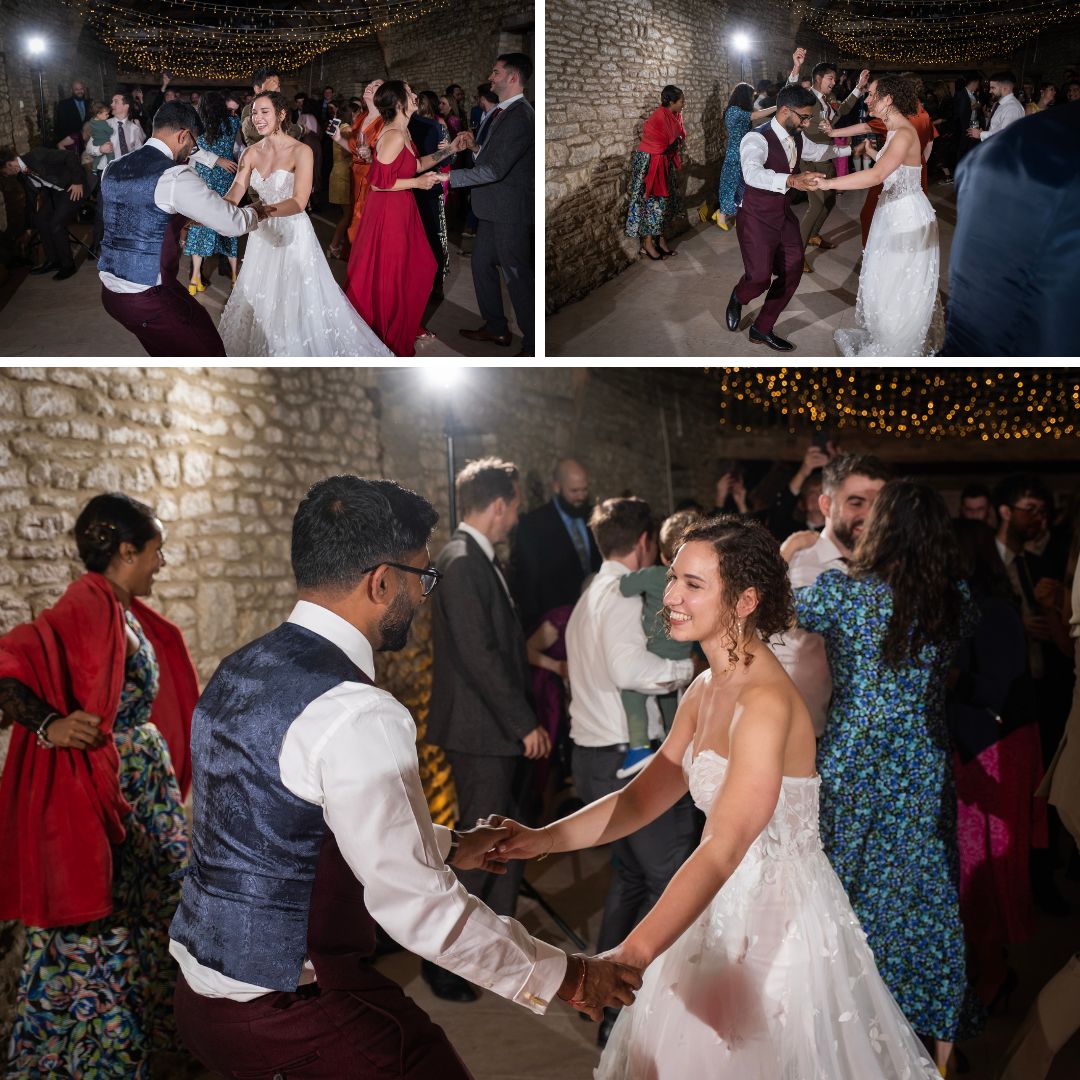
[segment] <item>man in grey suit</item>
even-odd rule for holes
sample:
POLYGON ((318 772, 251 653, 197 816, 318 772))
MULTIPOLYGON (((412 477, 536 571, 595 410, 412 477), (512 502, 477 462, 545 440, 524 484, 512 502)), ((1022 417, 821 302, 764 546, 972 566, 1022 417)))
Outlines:
MULTIPOLYGON (((531 679, 524 634, 494 545, 506 540, 519 519, 520 485, 517 466, 492 457, 470 462, 456 477, 457 500, 463 519, 436 561, 441 586, 433 597, 433 684, 427 739, 444 750, 452 770, 458 797, 459 821, 471 822, 492 813, 515 817, 528 811, 519 802, 526 789, 531 760, 546 757, 551 750, 547 730, 539 726, 530 698, 531 679)), ((463 884, 499 915, 513 916, 524 864, 511 862, 504 876, 464 871, 458 875, 463 884)), ((465 981, 433 965, 422 969, 435 994, 451 1000, 472 1000, 477 995, 465 981)))
POLYGON ((451 187, 472 187, 471 204, 478 221, 477 236, 472 258, 474 286, 484 326, 476 330, 460 330, 465 338, 508 346, 512 340, 502 301, 499 269, 506 284, 523 337, 521 355, 534 355, 534 280, 533 265, 535 140, 533 107, 524 99, 524 87, 532 73, 532 61, 523 53, 510 53, 498 56, 489 80, 500 101, 487 123, 482 147, 471 141, 475 164, 472 168, 451 170, 449 176, 451 187))

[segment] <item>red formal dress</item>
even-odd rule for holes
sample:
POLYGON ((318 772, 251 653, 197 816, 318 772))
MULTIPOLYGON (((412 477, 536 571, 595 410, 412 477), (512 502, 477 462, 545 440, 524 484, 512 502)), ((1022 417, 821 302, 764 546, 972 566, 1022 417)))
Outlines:
POLYGON ((397 356, 415 356, 415 340, 421 330, 423 313, 433 287, 437 264, 427 239, 412 190, 389 191, 397 180, 413 178, 417 172, 417 159, 412 142, 408 141, 394 161, 388 164, 373 160, 369 177, 371 186, 350 255, 347 274, 347 296, 365 321, 397 356))

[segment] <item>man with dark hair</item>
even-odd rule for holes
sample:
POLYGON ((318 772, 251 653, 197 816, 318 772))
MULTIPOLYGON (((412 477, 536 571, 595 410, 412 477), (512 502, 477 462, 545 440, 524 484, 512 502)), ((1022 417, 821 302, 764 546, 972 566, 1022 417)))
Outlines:
POLYGON ((990 491, 983 483, 970 483, 961 490, 959 518, 980 521, 988 525, 993 525, 993 512, 991 506, 990 491))
POLYGON ((189 158, 213 166, 220 158, 196 145, 203 123, 191 105, 175 101, 164 104, 155 114, 153 136, 143 146, 110 165, 103 175, 100 193, 104 230, 97 270, 102 282, 102 302, 108 314, 133 333, 151 356, 225 356, 225 350, 210 315, 178 282, 180 230, 187 220, 195 220, 226 236, 237 236, 255 229, 265 209, 235 207, 209 188, 188 163, 189 158))
POLYGON ((1016 76, 1009 72, 1001 72, 992 76, 989 81, 990 95, 995 103, 988 128, 984 130, 974 125, 967 132, 969 138, 982 142, 1014 122, 1024 118, 1025 112, 1024 106, 1015 95, 1016 76))
POLYGON ((471 257, 475 293, 484 325, 476 330, 461 329, 461 335, 474 341, 489 341, 500 346, 509 346, 512 340, 503 305, 501 287, 505 282, 523 338, 520 355, 534 354, 534 292, 533 251, 535 134, 533 109, 524 96, 525 85, 532 76, 532 60, 522 53, 509 53, 498 56, 488 81, 500 102, 491 115, 482 145, 469 135, 475 164, 469 169, 452 169, 448 175, 452 187, 470 187, 471 207, 478 220, 476 243, 471 257))
MULTIPOLYGON (((462 520, 436 561, 442 583, 433 603, 433 680, 427 739, 444 750, 453 774, 458 797, 459 821, 470 823, 491 812, 512 817, 531 812, 521 801, 527 790, 531 761, 547 757, 551 747, 547 731, 538 724, 531 700, 529 667, 524 636, 495 547, 506 541, 517 521, 521 490, 517 467, 493 457, 470 462, 455 479, 462 520)), ((511 863, 504 877, 477 872, 459 875, 464 885, 499 915, 514 916, 522 869, 511 863)), ((427 964, 423 973, 436 995, 453 1000, 473 1000, 477 995, 462 979, 427 964)))
MULTIPOLYGON (((850 154, 850 147, 835 147, 832 138, 821 130, 822 121, 835 126, 837 120, 857 107, 869 80, 870 70, 861 70, 856 86, 841 104, 837 104, 831 96, 837 81, 837 66, 828 62, 821 62, 812 69, 812 92, 814 96, 814 108, 810 122, 803 130, 804 145, 800 168, 801 172, 818 173, 830 178, 835 177, 836 173, 832 158, 850 154)), ((807 208, 802 219, 800 233, 804 249, 809 245, 831 250, 836 245, 821 238, 820 231, 835 204, 836 193, 810 188, 807 208)), ((789 86, 798 81, 798 64, 787 82, 789 86)), ((809 264, 804 261, 804 273, 809 271, 809 264)))
POLYGON ((78 203, 83 199, 86 178, 77 155, 67 151, 42 147, 35 148, 20 157, 10 148, 0 148, 0 175, 18 178, 23 187, 29 220, 38 233, 44 250, 44 262, 31 270, 31 274, 53 273, 53 280, 65 280, 76 272, 68 229, 75 217, 78 203))
POLYGON ((207 1067, 224 1075, 302 1076, 313 1061, 311 1076, 366 1080, 392 1075, 417 1080, 467 1080, 469 1073, 438 1026, 373 965, 376 922, 404 946, 540 1014, 557 993, 569 1000, 584 977, 582 997, 590 1003, 630 999, 641 979, 615 964, 563 955, 469 895, 448 869, 503 869, 489 860, 491 847, 507 830, 485 827, 458 832, 432 825, 420 781, 413 719, 402 705, 374 684, 374 654, 403 648, 414 615, 440 578, 429 565, 427 545, 438 515, 424 498, 389 481, 337 475, 315 484, 301 503, 293 522, 292 557, 299 598, 287 621, 224 660, 201 696, 192 723, 193 855, 170 931, 170 950, 180 967, 174 1008, 183 1042, 207 1067))
MULTIPOLYGON (((683 689, 695 675, 693 661, 665 659, 650 652, 642 623, 641 597, 621 595, 620 578, 655 563, 657 524, 647 503, 637 498, 613 498, 598 504, 589 521, 604 562, 571 614, 566 633, 568 675, 571 688, 570 732, 574 747, 572 765, 577 794, 588 804, 629 783, 617 776, 629 749, 629 731, 621 694, 624 689, 650 695, 683 689)), ((606 901, 596 948, 601 952, 618 945, 652 907, 696 843, 694 809, 687 795, 648 826, 611 845, 614 876, 606 901)), ((604 1046, 617 1014, 608 1008, 597 1041, 604 1046)), ((651 736, 662 737, 662 722, 654 700, 651 736)))
MULTIPOLYGON (((252 85, 255 95, 264 92, 281 92, 281 73, 274 68, 261 68, 252 77, 252 85)), ((245 147, 261 141, 263 137, 256 129, 250 119, 253 102, 249 102, 243 106, 241 114, 241 130, 245 147)), ((303 131, 297 124, 286 118, 282 125, 282 131, 298 140, 302 139, 303 131)))
POLYGON ((588 472, 580 462, 567 457, 556 464, 551 477, 551 500, 522 517, 516 533, 511 566, 511 586, 527 634, 532 634, 546 617, 558 625, 564 624, 567 613, 558 611, 576 604, 585 580, 600 567, 601 557, 587 522, 592 510, 588 472))
POLYGON ((976 145, 968 136, 969 129, 978 128, 978 103, 977 94, 981 81, 979 73, 970 71, 956 81, 956 88, 952 103, 952 139, 955 158, 953 165, 954 172, 960 161, 976 145))
POLYGON ((739 329, 743 306, 766 292, 766 299, 748 333, 751 344, 763 344, 775 351, 793 351, 794 345, 773 333, 775 322, 797 289, 804 268, 803 245, 797 219, 791 207, 792 190, 810 191, 812 183, 809 177, 798 170, 806 144, 800 132, 811 121, 816 100, 813 92, 788 84, 777 95, 777 110, 771 121, 744 135, 740 147, 740 162, 747 190, 737 216, 737 234, 745 273, 732 292, 725 314, 726 327, 733 332, 739 329))
MULTIPOLYGON (((87 144, 87 151, 94 160, 97 172, 103 172, 108 165, 97 160, 107 153, 113 162, 137 149, 145 143, 146 139, 142 126, 130 116, 134 101, 129 94, 118 89, 112 96, 110 104, 111 115, 107 122, 111 130, 110 138, 99 146, 92 137, 87 144)), ((94 237, 91 249, 96 257, 99 253, 104 231, 103 204, 101 197, 96 200, 94 237)))
MULTIPOLYGON (((811 584, 826 570, 837 569, 845 573, 876 497, 891 475, 891 469, 873 455, 835 454, 823 467, 819 509, 826 522, 820 533, 809 530, 792 534, 780 548, 789 564, 789 579, 794 589, 811 584)), ((823 636, 794 628, 770 640, 769 645, 801 693, 807 705, 816 734, 820 737, 824 730, 833 687, 823 636)))

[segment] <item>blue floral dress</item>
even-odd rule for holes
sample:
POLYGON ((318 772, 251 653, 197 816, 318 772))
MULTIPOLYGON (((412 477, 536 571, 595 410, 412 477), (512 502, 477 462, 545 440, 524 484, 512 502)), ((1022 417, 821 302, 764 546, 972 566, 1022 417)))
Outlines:
MULTIPOLYGON (((237 257, 239 238, 222 236, 210 228, 202 225, 192 224, 188 231, 183 254, 210 257, 216 254, 237 257)), ((231 116, 226 119, 226 132, 212 142, 208 142, 205 135, 198 138, 198 147, 235 162, 234 146, 241 122, 238 117, 231 116)), ((209 168, 203 164, 195 163, 196 171, 212 190, 223 196, 228 192, 235 178, 233 174, 221 167, 209 168)))
MULTIPOLYGON (((882 977, 916 1033, 947 1041, 978 1027, 977 1009, 967 989, 964 934, 960 918, 956 802, 945 714, 946 679, 955 648, 926 647, 917 662, 907 661, 897 670, 884 664, 881 646, 893 608, 892 589, 878 578, 854 579, 838 570, 828 570, 809 586, 794 590, 798 626, 824 636, 834 688, 826 729, 818 744, 817 768, 821 777, 820 828, 824 848, 864 928, 882 977)), ((963 633, 973 631, 977 613, 972 604, 963 633)))
POLYGON ((734 216, 743 196, 745 185, 741 170, 740 145, 743 138, 751 129, 751 113, 732 105, 725 110, 724 120, 727 136, 727 145, 721 173, 718 193, 719 209, 723 215, 734 216))
POLYGON ((126 661, 126 678, 112 734, 119 754, 121 792, 132 807, 123 843, 114 850, 114 911, 107 917, 86 925, 57 928, 26 927, 26 958, 20 977, 16 1016, 5 1077, 21 1080, 41 1080, 46 1077, 94 1080, 142 1080, 149 1076, 148 1054, 156 1050, 175 1050, 179 1043, 171 1011, 176 968, 168 952, 168 928, 179 900, 180 885, 171 876, 188 858, 187 828, 180 793, 163 736, 148 719, 159 685, 159 670, 154 651, 133 614, 126 612, 127 623, 140 642, 138 650, 126 661))

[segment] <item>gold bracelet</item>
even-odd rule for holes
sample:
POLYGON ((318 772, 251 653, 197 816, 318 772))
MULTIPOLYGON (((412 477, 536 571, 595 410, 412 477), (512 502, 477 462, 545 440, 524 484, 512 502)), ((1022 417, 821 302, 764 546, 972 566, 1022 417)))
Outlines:
MULTIPOLYGON (((554 845, 554 838, 552 834, 550 846, 547 851, 537 857, 536 856, 536 861, 542 861, 548 857, 552 852, 554 845)), ((540 833, 548 830, 547 825, 540 830, 540 833)))
POLYGON ((577 985, 573 994, 569 999, 568 1003, 574 1008, 583 1009, 593 1008, 593 1006, 583 1000, 582 995, 583 995, 587 971, 587 967, 584 957, 575 954, 574 958, 578 959, 581 965, 581 973, 577 985))

